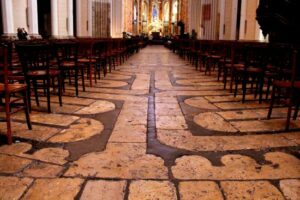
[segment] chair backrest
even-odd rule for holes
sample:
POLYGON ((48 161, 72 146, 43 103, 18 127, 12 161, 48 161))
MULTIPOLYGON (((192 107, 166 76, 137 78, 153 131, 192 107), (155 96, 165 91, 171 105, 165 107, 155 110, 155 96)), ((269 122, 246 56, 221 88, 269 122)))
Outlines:
POLYGON ((64 40, 60 41, 57 41, 53 43, 55 50, 58 63, 60 65, 61 62, 67 61, 71 61, 77 63, 78 57, 79 43, 74 41, 64 40))
POLYGON ((17 44, 16 47, 22 66, 24 75, 26 76, 29 71, 45 70, 45 71, 48 76, 49 72, 49 57, 51 53, 50 45, 45 43, 37 43, 29 44, 31 43, 25 44, 26 43, 22 44, 17 44))

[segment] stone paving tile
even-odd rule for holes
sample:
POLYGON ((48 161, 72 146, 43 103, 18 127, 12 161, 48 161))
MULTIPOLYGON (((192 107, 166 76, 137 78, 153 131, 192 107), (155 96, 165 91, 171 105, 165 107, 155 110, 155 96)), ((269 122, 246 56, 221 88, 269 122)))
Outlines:
POLYGON ((101 134, 101 133, 104 129, 104 127, 102 123, 93 119, 83 118, 82 118, 74 124, 71 125, 70 128, 62 130, 62 131, 51 138, 48 141, 53 143, 57 143, 74 142, 87 139, 97 134, 101 134))
POLYGON ((195 107, 200 109, 213 110, 218 110, 218 108, 212 104, 202 97, 193 97, 195 98, 190 98, 185 100, 184 103, 190 106, 195 107))
MULTIPOLYGON (((213 103, 228 102, 235 102, 240 101, 242 100, 242 96, 241 95, 237 95, 235 98, 233 95, 228 95, 228 94, 224 96, 205 96, 206 99, 213 103)), ((255 100, 254 95, 246 95, 246 100, 255 100)))
POLYGON ((200 182, 194 181, 190 181, 192 182, 181 182, 179 183, 179 187, 180 199, 183 200, 200 200, 198 199, 205 200, 223 200, 222 194, 220 189, 218 185, 214 182, 206 181, 200 182))
POLYGON ((116 80, 126 80, 131 79, 132 76, 129 75, 115 74, 116 73, 112 74, 109 73, 105 78, 107 79, 116 80))
POLYGON ((126 181, 103 181, 99 180, 101 181, 88 181, 81 196, 80 200, 123 200, 125 195, 126 181))
POLYGON ((264 103, 260 104, 257 102, 244 102, 246 103, 238 102, 232 102, 228 103, 215 103, 214 105, 220 108, 221 109, 225 110, 234 109, 244 109, 261 108, 269 108, 269 104, 268 103, 264 103))
POLYGON ((59 176, 59 174, 61 174, 64 169, 64 168, 60 166, 54 165, 38 162, 34 162, 22 172, 21 176, 27 177, 44 178, 55 178, 59 176))
POLYGON ((160 116, 156 116, 156 127, 159 129, 187 129, 187 125, 185 121, 185 119, 182 115, 164 116, 158 115, 160 116))
MULTIPOLYGON (((67 115, 46 113, 37 112, 33 112, 30 114, 30 118, 31 122, 43 124, 61 126, 68 126, 74 122, 79 119, 79 117, 67 115), (65 120, 60 120, 63 119, 65 120)), ((18 113, 14 119, 25 120, 26 120, 24 114, 22 113, 18 113)))
POLYGON ((28 159, 12 156, 0 154, 0 173, 12 174, 15 173, 19 172, 29 165, 32 161, 28 159))
POLYGON ((221 158, 221 161, 224 166, 213 166, 209 160, 203 157, 199 156, 184 156, 176 160, 176 165, 172 167, 172 171, 175 177, 182 180, 186 180, 190 179, 197 180, 256 180, 292 178, 300 178, 300 160, 293 156, 289 154, 278 152, 274 152, 270 153, 265 153, 265 160, 270 162, 270 164, 265 164, 259 165, 256 161, 249 157, 240 155, 226 155, 221 158))
POLYGON ((182 112, 180 108, 178 103, 156 103, 155 106, 155 112, 157 116, 160 115, 158 116, 163 116, 178 115, 182 115, 182 112))
MULTIPOLYGON (((94 102, 94 100, 92 99, 83 98, 75 97, 64 96, 62 97, 63 105, 63 106, 69 104, 84 106, 87 106, 94 102)), ((59 99, 57 98, 51 98, 51 102, 59 103, 59 99)), ((40 97, 40 100, 44 101, 48 100, 44 97, 40 97)), ((68 88, 68 87, 69 86, 65 87, 68 88)))
POLYGON ((134 181, 130 183, 129 194, 128 200, 139 200, 143 199, 152 200, 177 200, 176 191, 175 187, 174 186, 171 182, 165 181, 160 181, 162 182, 156 181, 134 181))
MULTIPOLYGON (((74 105, 66 104, 63 103, 63 106, 61 106, 57 103, 51 103, 51 111, 54 115, 55 113, 62 114, 72 114, 77 111, 83 108, 83 106, 74 105)), ((32 110, 36 111, 41 112, 47 113, 47 103, 45 102, 40 102, 40 106, 39 107, 35 105, 32 106, 32 110)))
POLYGON ((284 200, 284 198, 280 192, 275 186, 270 183, 266 181, 257 181, 241 182, 235 181, 229 182, 221 182, 221 186, 224 191, 224 192, 226 199, 231 200, 245 199, 246 200, 256 200, 260 199, 269 200, 284 200))
POLYGON ((156 104, 159 103, 178 103, 177 98, 171 97, 155 97, 155 100, 156 104))
POLYGON ((22 195, 31 184, 33 180, 29 178, 8 177, 6 177, 0 176, 0 198, 1 200, 5 200, 20 199, 20 198, 22 195))
MULTIPOLYGON (((256 120, 246 121, 230 122, 233 126, 242 132, 256 132, 275 131, 284 131, 285 129, 286 119, 271 119, 269 120, 256 120)), ((291 120, 290 126, 291 130, 293 128, 300 128, 300 120, 295 120, 297 121, 291 120)))
POLYGON ((103 80, 97 80, 98 84, 100 87, 109 88, 116 88, 126 86, 129 84, 127 82, 112 80, 107 80, 101 79, 103 80))
POLYGON ((149 89, 150 83, 150 75, 148 75, 138 74, 136 77, 136 78, 133 84, 132 85, 131 89, 136 90, 140 90, 149 89))
POLYGON ((113 132, 110 137, 109 142, 118 142, 137 143, 145 143, 146 141, 146 135, 147 129, 145 125, 140 125, 122 126, 118 125, 114 128, 113 132))
MULTIPOLYGON (((266 118, 268 113, 268 109, 255 109, 253 110, 248 110, 230 111, 218 112, 218 114, 222 116, 224 119, 229 120, 237 120, 252 119, 259 118, 257 119, 266 118)), ((274 110, 273 108, 272 118, 278 117, 283 118, 287 117, 286 116, 286 108, 275 108, 274 110)))
POLYGON ((146 155, 146 144, 136 143, 109 143, 107 147, 105 152, 96 153, 92 153, 82 156, 78 161, 74 162, 65 174, 67 176, 82 176, 87 177, 110 178, 135 179, 168 179, 167 170, 162 159, 153 155, 146 155))
POLYGON ((284 195, 287 200, 296 200, 300 199, 300 179, 291 179, 289 180, 281 180, 280 183, 280 187, 284 195))
POLYGON ((176 83, 182 85, 188 85, 203 86, 213 86, 218 85, 223 86, 223 83, 219 82, 216 82, 215 80, 211 82, 203 82, 203 80, 199 79, 189 79, 187 80, 176 80, 176 83))
POLYGON ((200 114, 195 116, 194 118, 194 122, 200 126, 206 129, 215 131, 228 132, 234 133, 237 132, 237 129, 228 122, 223 119, 222 117, 215 113, 208 112, 206 113, 200 113, 200 114))
POLYGON ((65 199, 65 200, 72 199, 76 196, 80 189, 80 187, 83 182, 83 180, 76 178, 73 179, 69 178, 58 178, 56 179, 39 179, 35 180, 33 185, 25 195, 23 199, 26 200, 35 200, 46 199, 50 200, 65 199))
POLYGON ((110 111, 115 110, 115 104, 107 101, 97 100, 97 101, 93 103, 87 107, 85 107, 81 109, 74 113, 77 114, 95 114, 102 113, 110 111))
POLYGON ((300 138, 299 133, 266 134, 256 135, 234 136, 193 136, 189 131, 183 130, 166 130, 158 129, 157 131, 158 139, 161 143, 177 148, 193 151, 217 151, 240 150, 258 149, 257 150, 268 148, 284 147, 295 146, 299 145, 300 138))
MULTIPOLYGON (((32 130, 29 130, 26 124, 22 123, 14 122, 12 124, 12 135, 17 137, 39 141, 45 141, 54 135, 58 133, 61 129, 49 127, 38 125, 32 125, 32 130)), ((6 135, 6 123, 2 123, 1 121, 0 126, 0 134, 6 135)))

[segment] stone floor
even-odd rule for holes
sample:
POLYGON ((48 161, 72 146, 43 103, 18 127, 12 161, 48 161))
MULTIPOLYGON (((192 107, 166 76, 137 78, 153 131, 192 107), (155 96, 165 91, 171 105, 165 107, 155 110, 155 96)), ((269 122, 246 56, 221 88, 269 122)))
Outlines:
MULTIPOLYGON (((67 87, 66 94, 63 98, 63 107, 59 106, 57 96, 52 96, 52 113, 47 115, 45 98, 42 98, 40 107, 34 106, 31 118, 33 125, 33 131, 27 130, 23 113, 16 114, 13 120, 14 144, 10 146, 2 144, 0 148, 0 199, 59 199, 116 200, 120 199, 141 200, 157 200, 230 199, 283 199, 300 200, 300 164, 299 155, 300 133, 300 120, 292 121, 290 132, 284 132, 284 128, 286 108, 280 106, 275 109, 271 120, 266 119, 268 102, 260 104, 249 93, 246 104, 242 104, 240 96, 235 97, 227 90, 223 90, 222 83, 216 81, 216 75, 207 76, 198 71, 170 51, 160 46, 149 46, 130 58, 127 62, 108 75, 91 88, 87 84, 86 92, 80 91, 79 97, 74 97, 74 86, 67 87)), ((5 134, 5 123, 0 123, 0 133, 5 134)))

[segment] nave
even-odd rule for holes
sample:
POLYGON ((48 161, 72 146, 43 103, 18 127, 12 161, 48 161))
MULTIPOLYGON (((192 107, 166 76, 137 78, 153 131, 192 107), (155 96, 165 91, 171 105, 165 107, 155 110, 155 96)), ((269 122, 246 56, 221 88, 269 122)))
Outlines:
MULTIPOLYGON (((261 103, 251 95, 247 95, 247 102, 243 103, 240 90, 235 98, 229 90, 224 90, 222 81, 217 81, 217 72, 212 71, 210 75, 198 71, 187 61, 162 46, 147 46, 92 86, 86 83, 85 92, 81 90, 76 98, 74 94, 74 87, 66 85, 62 107, 60 107, 57 98, 51 98, 52 113, 46 113, 46 99, 42 97, 40 107, 33 105, 31 114, 32 130, 27 129, 24 113, 13 115, 12 127, 15 144, 0 146, 0 196, 4 199, 126 199, 134 200, 149 199, 173 200, 178 199, 290 199, 298 200, 300 193, 300 169, 299 152, 300 136, 300 120, 292 121, 290 131, 285 131, 286 108, 278 107, 274 108, 272 118, 266 119, 270 102, 266 101, 261 103)), ((5 134, 5 123, 1 123, 1 134, 5 134)))

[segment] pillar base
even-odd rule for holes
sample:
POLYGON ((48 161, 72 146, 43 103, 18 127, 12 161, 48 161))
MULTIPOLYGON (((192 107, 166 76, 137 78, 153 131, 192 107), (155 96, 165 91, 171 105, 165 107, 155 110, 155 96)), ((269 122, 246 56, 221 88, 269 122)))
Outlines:
POLYGON ((30 40, 41 39, 43 39, 41 35, 37 34, 29 34, 29 36, 30 40))

